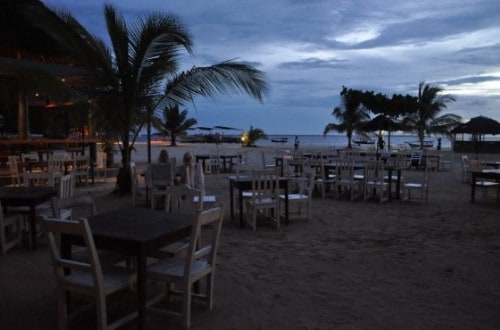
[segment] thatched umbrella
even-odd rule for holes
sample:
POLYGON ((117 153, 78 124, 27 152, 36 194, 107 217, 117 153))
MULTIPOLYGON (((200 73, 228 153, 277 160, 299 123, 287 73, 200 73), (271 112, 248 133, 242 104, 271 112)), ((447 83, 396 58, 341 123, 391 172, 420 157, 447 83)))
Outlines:
POLYGON ((493 135, 500 134, 500 123, 493 119, 483 116, 479 116, 477 117, 471 118, 469 122, 459 125, 450 132, 454 134, 460 133, 480 135, 484 135, 489 134, 493 135))
POLYGON ((390 141, 390 135, 391 131, 401 130, 401 125, 390 118, 390 117, 381 114, 366 122, 362 125, 362 129, 367 132, 373 132, 378 131, 380 137, 382 131, 388 131, 388 149, 391 146, 390 141))

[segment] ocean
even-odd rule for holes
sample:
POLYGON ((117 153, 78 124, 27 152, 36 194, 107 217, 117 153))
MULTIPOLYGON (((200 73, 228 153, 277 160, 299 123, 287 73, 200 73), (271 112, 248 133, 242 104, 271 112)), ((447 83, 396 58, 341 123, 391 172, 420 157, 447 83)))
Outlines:
MULTIPOLYGON (((347 136, 338 134, 327 135, 328 136, 318 135, 298 135, 300 146, 309 147, 332 147, 343 148, 347 146, 347 136)), ((268 140, 261 139, 256 142, 256 146, 281 146, 293 148, 294 146, 295 135, 268 135, 268 140), (272 139, 279 139, 282 138, 288 138, 286 143, 273 142, 272 139)), ((393 148, 403 145, 408 148, 410 146, 405 142, 414 142, 418 141, 417 135, 395 135, 391 134, 390 139, 390 143, 393 148)), ((444 149, 451 149, 451 141, 446 137, 441 137, 441 147, 444 149)), ((434 142, 432 146, 437 147, 438 137, 426 137, 425 141, 429 140, 434 142)), ((384 137, 386 147, 388 147, 389 142, 387 133, 384 137)), ((361 145, 361 147, 372 147, 375 145, 361 145)), ((357 147, 357 145, 353 143, 353 147, 357 147)))

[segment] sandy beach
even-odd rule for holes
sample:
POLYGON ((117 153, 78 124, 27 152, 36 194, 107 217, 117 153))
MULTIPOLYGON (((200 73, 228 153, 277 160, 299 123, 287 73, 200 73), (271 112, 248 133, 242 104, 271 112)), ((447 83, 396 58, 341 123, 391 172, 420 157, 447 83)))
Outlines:
MULTIPOLYGON (((192 329, 449 329, 500 329, 500 202, 478 196, 475 204, 470 203, 470 186, 462 181, 460 154, 455 154, 453 171, 432 171, 429 203, 396 201, 380 204, 374 201, 350 201, 316 197, 312 201, 311 221, 294 220, 279 229, 262 224, 255 233, 249 228, 242 228, 229 217, 229 194, 227 174, 212 174, 205 177, 207 194, 213 194, 227 206, 218 255, 215 292, 215 309, 210 313, 202 303, 193 305, 192 329)), ((47 243, 43 237, 36 252, 24 246, 9 251, 6 256, 0 256, 0 328, 5 330, 16 329, 57 329, 57 311, 54 280, 47 243)), ((77 193, 90 192, 96 196, 98 211, 130 205, 131 197, 113 194, 114 177, 104 182, 78 187, 77 193)), ((146 329, 179 329, 178 321, 152 311, 147 316, 146 329)), ((261 164, 260 153, 264 149, 271 157, 276 148, 243 148, 239 145, 222 145, 223 152, 248 152, 248 161, 261 164)), ((167 148, 171 156, 179 160, 187 149, 195 154, 206 153, 215 146, 195 144, 167 148)), ((71 323, 71 329, 88 329, 94 327, 95 315, 92 310, 71 323)), ((133 157, 139 168, 145 166, 147 155, 145 145, 138 145, 133 157)), ((406 182, 420 173, 414 169, 403 173, 406 182)), ((153 145, 151 159, 155 160, 163 146, 153 145)), ((136 329, 135 321, 122 329, 136 329)), ((490 160, 495 155, 483 155, 490 160)))

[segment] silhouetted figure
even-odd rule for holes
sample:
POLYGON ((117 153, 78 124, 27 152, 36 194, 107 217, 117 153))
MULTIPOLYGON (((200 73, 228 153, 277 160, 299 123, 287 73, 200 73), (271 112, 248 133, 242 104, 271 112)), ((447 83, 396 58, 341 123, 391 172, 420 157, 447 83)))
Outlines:
POLYGON ((442 139, 440 138, 438 138, 437 149, 437 150, 441 150, 441 143, 442 139))
POLYGON ((299 148, 300 142, 297 135, 296 137, 295 135, 294 148, 296 150, 300 149, 299 148))
POLYGON ((385 142, 382 136, 379 136, 378 141, 378 146, 380 150, 383 150, 385 146, 385 142))

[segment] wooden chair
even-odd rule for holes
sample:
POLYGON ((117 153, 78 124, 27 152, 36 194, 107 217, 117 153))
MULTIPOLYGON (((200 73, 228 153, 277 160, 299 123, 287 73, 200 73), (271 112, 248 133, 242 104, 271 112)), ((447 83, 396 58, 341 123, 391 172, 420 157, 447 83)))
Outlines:
POLYGON ((307 163, 315 167, 316 173, 314 180, 314 185, 317 187, 321 194, 322 199, 324 199, 326 195, 327 190, 333 190, 336 180, 336 174, 330 174, 326 169, 325 165, 321 159, 319 160, 312 160, 307 163))
POLYGON ((469 162, 468 157, 467 155, 463 155, 461 156, 462 172, 462 178, 463 182, 470 182, 470 177, 469 162))
POLYGON ((275 169, 276 167, 275 163, 267 163, 265 151, 261 151, 262 169, 275 169))
POLYGON ((105 181, 107 178, 107 156, 106 152, 96 152, 96 160, 94 164, 94 176, 97 177, 103 177, 105 181))
POLYGON ((411 180, 403 185, 403 187, 406 196, 405 201, 409 201, 417 199, 418 200, 424 200, 426 204, 428 201, 429 185, 430 187, 429 169, 425 169, 422 171, 420 179, 411 180), (416 192, 418 195, 412 194, 416 192))
MULTIPOLYGON (((74 174, 70 173, 62 176, 57 184, 57 199, 66 199, 70 198, 74 195, 75 183, 74 174)), ((54 212, 54 205, 51 201, 47 201, 37 206, 37 219, 38 221, 45 216, 50 217, 54 216, 58 218, 67 219, 71 219, 71 209, 65 208, 61 208, 56 216, 54 212)))
MULTIPOLYGON (((165 190, 166 195, 165 210, 170 213, 179 214, 196 215, 198 211, 203 210, 203 195, 201 191, 193 189, 186 185, 180 184, 181 185, 171 186, 165 190)), ((187 249, 189 242, 188 240, 182 240, 163 247, 151 253, 151 256, 157 258, 161 258, 178 256, 179 254, 187 249)))
POLYGON ((8 157, 9 169, 12 185, 16 187, 21 185, 21 176, 22 176, 19 170, 18 163, 18 157, 14 155, 9 155, 8 157))
MULTIPOLYGON (((482 193, 483 199, 488 199, 488 190, 496 190, 496 199, 498 200, 500 197, 500 183, 490 180, 482 179, 484 180, 477 180, 475 183, 476 188, 481 189, 482 193)), ((468 161, 468 166, 469 172, 477 171, 481 171, 485 168, 483 160, 472 159, 468 161)), ((469 183, 473 185, 472 179, 472 175, 469 174, 469 183)))
POLYGON ((254 231, 257 229, 257 217, 260 212, 267 216, 267 218, 272 220, 278 229, 280 228, 279 195, 279 177, 276 170, 254 170, 252 173, 252 193, 251 197, 245 201, 247 223, 251 226, 254 231))
POLYGON ((132 206, 135 207, 138 200, 139 200, 140 198, 141 202, 146 201, 149 199, 148 192, 148 187, 146 183, 144 182, 140 182, 135 163, 131 161, 130 166, 130 167, 132 198, 132 206))
POLYGON ((216 174, 220 173, 221 163, 220 155, 219 151, 212 151, 209 153, 209 157, 206 161, 205 168, 205 172, 208 174, 216 174))
POLYGON ((81 180, 85 179, 85 184, 88 186, 90 167, 90 160, 89 156, 74 156, 73 159, 73 169, 71 173, 72 173, 75 179, 79 179, 81 180))
POLYGON ((2 255, 6 255, 7 251, 22 243, 22 233, 24 221, 24 216, 17 214, 5 216, 1 205, 0 203, 0 251, 2 255))
POLYGON ((52 198, 51 202, 53 213, 52 217, 62 219, 64 220, 73 219, 73 211, 75 208, 84 209, 85 213, 85 216, 88 216, 96 214, 96 209, 95 202, 93 196, 89 194, 78 196, 72 196, 64 198, 54 197, 52 198))
MULTIPOLYGON (((290 183, 292 187, 288 187, 291 192, 296 188, 296 192, 291 193, 288 195, 289 207, 289 217, 304 218, 309 221, 311 214, 311 208, 312 196, 314 185, 314 180, 316 173, 315 169, 310 169, 310 168, 303 171, 302 176, 290 179, 290 183)), ((279 198, 280 204, 284 210, 284 205, 286 196, 280 193, 279 198)))
POLYGON ((169 187, 173 186, 175 172, 173 164, 169 163, 158 163, 156 164, 150 164, 146 170, 146 183, 148 187, 149 197, 151 204, 151 208, 154 208, 156 205, 156 200, 167 195, 165 190, 169 187))
POLYGON ((365 201, 373 197, 377 198, 380 203, 384 202, 389 200, 389 184, 384 179, 384 164, 380 161, 368 161, 365 166, 365 170, 363 188, 363 198, 365 201))
MULTIPOLYGON (((164 259, 152 265, 147 268, 147 279, 167 283, 167 289, 166 296, 173 295, 182 296, 182 312, 169 311, 163 308, 157 307, 151 307, 156 310, 168 313, 182 318, 182 325, 188 329, 191 325, 191 311, 192 299, 200 299, 204 301, 208 304, 209 310, 213 308, 216 262, 216 258, 224 213, 224 207, 220 206, 209 210, 199 211, 191 233, 187 255, 183 258, 174 258, 164 259), (193 284, 204 278, 206 279, 205 294, 193 294, 193 284), (169 283, 179 284, 179 286, 173 287, 169 283), (210 227, 210 231, 204 229, 210 227), (203 240, 199 239, 203 236, 203 240)), ((151 306, 164 296, 164 294, 149 302, 151 306)))
POLYGON ((58 306, 58 329, 67 329, 69 318, 79 315, 78 311, 71 313, 68 307, 69 292, 93 297, 96 303, 97 323, 97 329, 113 329, 137 317, 137 312, 131 313, 108 324, 106 297, 113 293, 130 288, 136 281, 135 270, 117 266, 104 269, 101 266, 89 225, 85 218, 74 221, 49 218, 44 218, 43 223, 48 237, 55 275, 58 306), (81 237, 87 252, 87 261, 77 260, 69 256, 62 255, 59 242, 61 235, 70 235, 81 237))
POLYGON ((337 161, 336 166, 336 174, 335 189, 339 198, 344 193, 348 193, 350 201, 354 201, 355 198, 363 195, 362 186, 362 180, 356 180, 354 176, 355 175, 354 166, 354 160, 345 159, 337 161))

